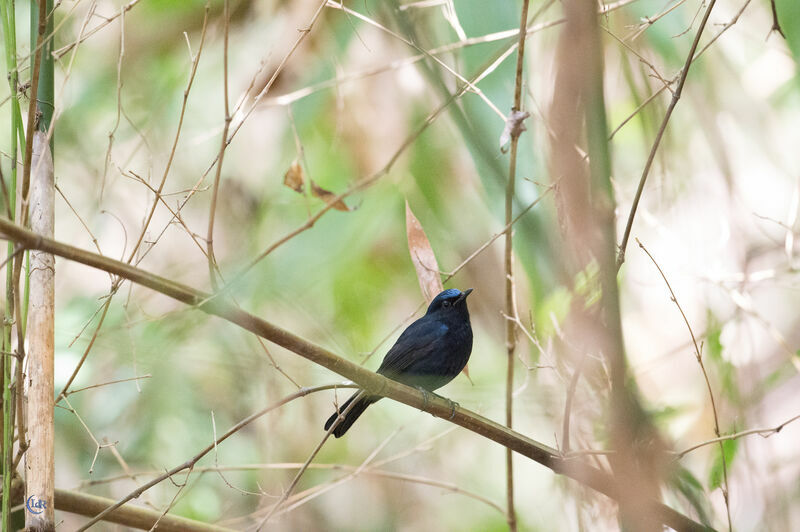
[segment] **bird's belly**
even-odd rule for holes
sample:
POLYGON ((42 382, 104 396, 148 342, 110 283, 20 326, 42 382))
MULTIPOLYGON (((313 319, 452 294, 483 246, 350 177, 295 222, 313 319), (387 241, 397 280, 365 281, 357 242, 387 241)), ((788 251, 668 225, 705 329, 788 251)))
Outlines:
POLYGON ((392 377, 405 384, 433 391, 443 386, 455 378, 462 370, 468 361, 470 352, 466 349, 461 352, 438 352, 419 360, 403 371, 402 376, 392 377))

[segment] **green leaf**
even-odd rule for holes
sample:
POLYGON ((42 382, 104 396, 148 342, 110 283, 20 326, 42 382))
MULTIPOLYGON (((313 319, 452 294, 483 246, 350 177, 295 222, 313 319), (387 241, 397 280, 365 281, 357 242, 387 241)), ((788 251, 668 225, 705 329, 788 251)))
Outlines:
POLYGON ((736 369, 731 362, 723 357, 723 347, 721 341, 722 325, 713 314, 708 313, 708 327, 705 340, 702 348, 704 359, 710 361, 710 365, 714 368, 718 376, 720 391, 727 397, 738 403, 739 395, 738 382, 736 376, 736 369))
POLYGON ((731 440, 722 441, 722 452, 720 452, 720 445, 715 445, 715 455, 709 475, 708 483, 710 491, 720 487, 723 479, 723 462, 722 457, 724 452, 725 459, 724 463, 727 470, 730 471, 738 448, 738 440, 731 440))
POLYGON ((716 320, 713 315, 708 315, 709 321, 707 334, 705 342, 705 353, 707 354, 715 360, 722 360, 721 328, 720 324, 716 320))
POLYGON ((535 309, 535 321, 537 330, 541 337, 546 338, 557 334, 554 326, 552 316, 557 323, 562 323, 568 313, 572 299, 572 295, 569 290, 559 285, 551 291, 535 309))
POLYGON ((673 480, 674 484, 677 489, 686 499, 695 510, 700 521, 704 524, 710 526, 710 506, 704 489, 699 480, 686 468, 680 467, 673 480))
POLYGON ((775 5, 780 25, 783 32, 796 61, 800 61, 800 3, 795 0, 776 0, 775 5))

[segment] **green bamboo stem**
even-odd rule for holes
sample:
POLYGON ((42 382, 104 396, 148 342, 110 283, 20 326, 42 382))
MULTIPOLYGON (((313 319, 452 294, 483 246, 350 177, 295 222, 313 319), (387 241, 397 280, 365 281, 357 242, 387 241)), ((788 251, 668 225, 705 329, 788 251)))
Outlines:
MULTIPOLYGON (((11 358, 8 354, 11 350, 11 330, 14 310, 13 278, 9 260, 6 270, 6 303, 3 323, 2 354, 0 354, 0 386, 2 390, 2 454, 3 491, 0 506, 0 529, 9 530, 11 484, 13 474, 12 467, 14 416, 11 389, 11 358)), ((6 64, 11 102, 11 148, 10 182, 8 192, 9 212, 13 219, 16 213, 16 200, 18 139, 24 139, 18 91, 18 76, 16 54, 16 33, 14 0, 1 0, 0 7, 6 56, 6 64)), ((7 248, 8 258, 14 253, 13 243, 9 242, 7 248)))
MULTIPOLYGON (((41 52, 42 60, 40 69, 37 107, 41 115, 39 123, 39 129, 46 132, 51 125, 54 109, 54 64, 52 56, 53 38, 48 38, 43 41, 41 52)), ((32 9, 30 17, 30 27, 31 49, 35 49, 38 31, 39 18, 37 9, 32 9)), ((46 0, 47 21, 44 35, 52 36, 54 30, 52 13, 53 9, 53 0, 46 0)), ((53 150, 53 134, 50 138, 51 154, 53 150)), ((33 65, 33 55, 31 61, 33 65)))

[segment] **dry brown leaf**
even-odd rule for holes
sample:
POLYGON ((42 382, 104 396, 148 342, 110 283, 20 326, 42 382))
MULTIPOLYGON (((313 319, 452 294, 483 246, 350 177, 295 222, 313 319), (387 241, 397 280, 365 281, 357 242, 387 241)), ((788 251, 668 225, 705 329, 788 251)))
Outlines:
MULTIPOLYGON (((444 288, 442 284, 442 278, 439 274, 439 266, 427 235, 419 222, 406 201, 406 235, 408 239, 408 251, 411 255, 411 259, 417 272, 417 279, 426 302, 430 303, 444 288)), ((465 365, 462 373, 472 382, 469 376, 469 368, 465 365)))
POLYGON ((354 210, 354 208, 349 207, 341 200, 333 202, 337 195, 332 192, 320 187, 312 180, 310 180, 312 194, 316 197, 331 205, 332 202, 332 207, 337 210, 348 212, 354 210))
POLYGON ((427 302, 430 303, 435 296, 440 293, 443 289, 437 261, 429 241, 420 223, 411 210, 406 200, 406 222, 408 246, 412 261, 415 267, 421 290, 427 302))
POLYGON ((294 160, 286 172, 284 176, 283 184, 286 186, 299 193, 304 193, 305 177, 302 167, 297 160, 294 160))
MULTIPOLYGON (((421 290, 428 304, 434 297, 443 291, 443 287, 436 258, 426 234, 420 223, 411 210, 406 200, 406 226, 409 252, 416 271, 421 290)), ((472 383, 467 366, 465 366, 462 371, 472 383)))

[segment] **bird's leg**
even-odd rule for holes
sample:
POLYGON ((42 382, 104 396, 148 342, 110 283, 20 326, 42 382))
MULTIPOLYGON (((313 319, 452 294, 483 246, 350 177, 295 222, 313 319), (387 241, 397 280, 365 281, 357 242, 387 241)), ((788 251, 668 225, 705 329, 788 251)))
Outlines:
POLYGON ((431 392, 434 396, 447 402, 451 409, 451 413, 448 420, 452 420, 455 416, 456 408, 458 408, 459 404, 451 399, 447 398, 435 393, 436 392, 431 392))
POLYGON ((455 416, 456 410, 459 406, 460 405, 456 402, 449 399, 446 399, 448 402, 451 408, 451 413, 448 419, 448 420, 452 420, 455 416))
POLYGON ((417 388, 423 393, 424 399, 424 404, 423 409, 427 406, 428 400, 427 396, 430 394, 437 398, 441 399, 447 402, 450 407, 451 411, 450 415, 447 420, 452 420, 455 416, 456 410, 460 405, 456 402, 450 399, 440 395, 434 392, 426 390, 419 386, 417 388))

